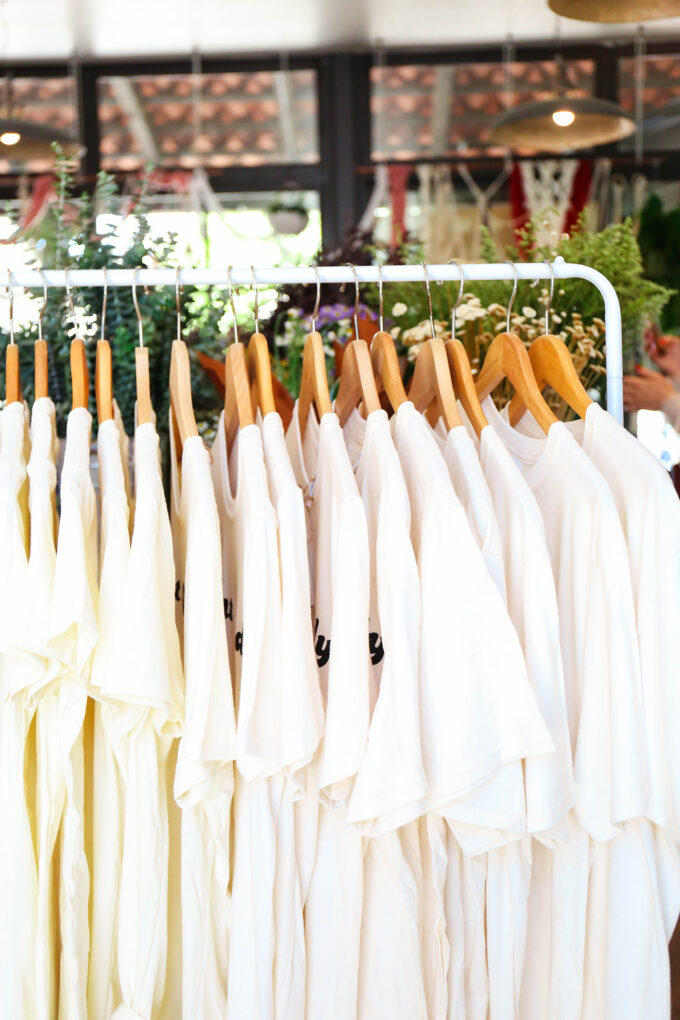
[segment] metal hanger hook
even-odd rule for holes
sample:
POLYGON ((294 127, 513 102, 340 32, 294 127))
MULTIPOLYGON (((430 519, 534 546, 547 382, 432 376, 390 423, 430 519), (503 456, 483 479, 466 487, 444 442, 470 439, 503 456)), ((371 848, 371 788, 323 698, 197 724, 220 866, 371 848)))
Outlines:
POLYGON ((351 269, 354 279, 355 292, 354 301, 354 309, 353 314, 355 339, 359 339, 358 315, 359 309, 360 287, 356 267, 350 263, 345 264, 351 269))
POLYGON ((259 304, 257 280, 255 268, 251 264, 252 287, 254 294, 254 318, 255 332, 259 334, 259 304))
POLYGON ((458 270, 460 279, 459 282, 459 290, 454 304, 452 308, 452 326, 451 328, 452 336, 455 336, 455 327, 456 311, 461 304, 464 292, 465 280, 462 265, 457 259, 450 259, 448 264, 456 266, 458 270))
POLYGON ((518 275, 516 265, 510 260, 504 260, 506 264, 510 265, 513 272, 514 281, 511 295, 507 309, 506 324, 506 331, 510 333, 510 327, 511 313, 518 287, 518 275))
POLYGON ((544 263, 548 266, 550 274, 550 290, 545 309, 545 333, 549 335, 549 313, 553 299, 555 282, 554 271, 553 266, 551 261, 544 259, 544 263))
POLYGON ((175 290, 176 302, 177 332, 176 340, 182 340, 181 331, 181 305, 180 296, 183 289, 180 282, 181 267, 176 267, 176 274, 175 290))
POLYGON ((316 279, 316 296, 315 303, 311 318, 312 332, 316 332, 316 319, 319 311, 321 292, 321 282, 318 267, 313 267, 316 279))
POLYGON ((65 287, 70 309, 70 313, 75 327, 76 324, 76 313, 73 300, 72 289, 69 279, 69 269, 64 269, 65 279, 65 287))
POLYGON ((43 319, 47 305, 48 296, 47 291, 47 282, 43 271, 39 270, 43 285, 43 303, 39 314, 38 323, 38 338, 41 342, 43 339, 42 325, 43 319))
POLYGON ((379 330, 382 332, 384 328, 383 311, 383 288, 382 267, 382 263, 378 262, 377 266, 378 272, 378 282, 379 304, 379 330))
POLYGON ((104 279, 103 288, 103 295, 101 317, 101 333, 100 337, 103 342, 105 339, 105 325, 108 289, 108 271, 107 267, 103 267, 103 275, 104 279))
POLYGON ((138 321, 139 344, 140 348, 144 348, 143 331, 143 322, 138 303, 137 294, 137 275, 139 271, 139 266, 133 270, 132 294, 133 302, 138 321))
POLYGON ((12 273, 10 269, 7 270, 8 276, 9 315, 9 322, 10 344, 15 345, 14 326, 14 302, 12 273))
POLYGON ((233 320, 234 342, 239 343, 237 320, 231 277, 232 267, 228 265, 227 272, 227 283, 230 303, 231 305, 233 320))
POLYGON ((432 339, 435 339, 435 329, 434 324, 432 304, 429 273, 427 264, 424 260, 422 263, 427 294, 430 324, 432 335, 432 339))

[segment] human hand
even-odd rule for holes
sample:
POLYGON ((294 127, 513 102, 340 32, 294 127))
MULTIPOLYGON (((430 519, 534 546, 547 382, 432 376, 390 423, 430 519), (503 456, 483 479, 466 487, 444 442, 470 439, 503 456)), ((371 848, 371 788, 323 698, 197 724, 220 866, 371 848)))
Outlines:
POLYGON ((649 356, 660 369, 673 379, 680 377, 680 338, 672 335, 668 335, 660 337, 647 346, 649 356))
POLYGON ((641 367, 637 367, 635 375, 623 376, 623 392, 624 408, 628 411, 637 411, 643 409, 660 410, 667 399, 673 395, 676 391, 670 379, 660 373, 641 367))

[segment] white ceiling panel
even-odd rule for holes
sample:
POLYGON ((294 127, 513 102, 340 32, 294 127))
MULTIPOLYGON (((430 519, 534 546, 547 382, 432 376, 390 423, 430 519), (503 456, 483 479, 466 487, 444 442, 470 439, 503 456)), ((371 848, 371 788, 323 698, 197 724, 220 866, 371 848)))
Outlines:
MULTIPOLYGON (((0 59, 64 59, 76 50, 83 56, 117 57, 185 54, 196 47, 204 54, 269 53, 373 47, 378 39, 389 47, 436 46, 500 43, 509 33, 519 42, 565 39, 627 38, 635 33, 635 25, 598 25, 559 18, 550 11, 545 0, 431 0, 210 0, 0 0, 0 59)), ((647 37, 680 37, 680 18, 647 23, 647 37)))

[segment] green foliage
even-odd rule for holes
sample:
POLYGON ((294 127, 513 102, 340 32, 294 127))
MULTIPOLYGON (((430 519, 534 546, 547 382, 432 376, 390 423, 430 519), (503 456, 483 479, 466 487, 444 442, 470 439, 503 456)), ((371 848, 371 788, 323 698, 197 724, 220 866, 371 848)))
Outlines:
MULTIPOLYGON (((109 214, 113 212, 118 189, 113 178, 101 171, 92 195, 84 192, 76 196, 71 167, 63 153, 57 149, 55 171, 57 198, 35 232, 27 237, 30 268, 69 269, 132 268, 140 266, 169 266, 172 262, 173 237, 153 237, 147 217, 147 188, 144 180, 133 211, 137 226, 127 247, 123 245, 109 214)), ((96 342, 100 336, 103 291, 101 287, 72 289, 78 325, 74 323, 65 289, 50 289, 43 321, 43 334, 48 343, 50 396, 55 400, 59 433, 63 435, 71 400, 69 348, 76 331, 85 341, 92 383, 94 379, 96 342)), ((139 286, 138 299, 143 322, 144 343, 149 349, 151 395, 160 430, 167 429, 169 364, 171 344, 176 334, 176 309, 174 288, 155 288, 146 292, 139 286)), ((136 395, 134 346, 138 343, 138 325, 130 289, 109 287, 104 332, 112 347, 114 393, 128 431, 134 428, 134 406, 136 395)), ((180 295, 183 336, 189 345, 223 351, 225 340, 217 340, 225 311, 224 294, 186 286, 180 295)), ((22 384, 27 400, 33 399, 33 363, 32 344, 38 335, 36 323, 16 331, 22 367, 22 384)), ((216 406, 217 396, 214 387, 192 357, 192 380, 194 401, 197 417, 216 406)), ((4 350, 9 338, 3 329, 0 333, 0 392, 4 392, 4 350)), ((91 385, 90 409, 96 421, 95 386, 91 385)), ((42 289, 36 291, 36 318, 43 299, 42 289)))
POLYGON ((680 206, 666 213, 658 195, 651 195, 642 210, 640 217, 638 239, 646 276, 657 283, 671 289, 675 292, 663 309, 661 317, 661 326, 666 331, 680 332, 680 206))

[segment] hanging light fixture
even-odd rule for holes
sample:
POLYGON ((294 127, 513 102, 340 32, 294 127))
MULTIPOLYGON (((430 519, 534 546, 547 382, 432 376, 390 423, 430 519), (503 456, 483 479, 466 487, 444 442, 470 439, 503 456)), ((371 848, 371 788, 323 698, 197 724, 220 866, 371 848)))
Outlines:
POLYGON ((548 0, 549 8, 559 15, 582 21, 608 23, 638 22, 680 16, 680 0, 548 0))
POLYGON ((556 55, 558 87, 556 96, 544 100, 528 102, 508 108, 493 121, 490 132, 490 142, 512 149, 528 149, 557 153, 596 146, 619 140, 633 134, 636 128, 635 120, 621 107, 612 102, 593 97, 570 97, 566 95, 564 70, 561 55, 556 55))
POLYGON ((53 143, 58 142, 69 156, 75 156, 82 152, 82 147, 69 136, 53 127, 24 119, 13 107, 12 96, 12 76, 8 74, 6 78, 6 99, 4 112, 0 113, 0 160, 7 160, 14 164, 23 164, 32 160, 50 160, 54 159, 53 143))

